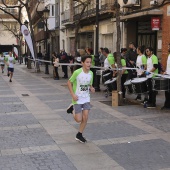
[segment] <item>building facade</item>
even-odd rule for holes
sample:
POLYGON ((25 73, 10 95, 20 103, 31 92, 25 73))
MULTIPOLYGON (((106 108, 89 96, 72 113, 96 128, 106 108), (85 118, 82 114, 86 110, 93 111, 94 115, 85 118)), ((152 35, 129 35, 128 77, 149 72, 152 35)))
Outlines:
MULTIPOLYGON (((20 26, 16 20, 11 16, 5 13, 4 11, 0 10, 0 52, 9 52, 7 51, 12 50, 12 46, 20 46, 20 42, 18 40, 17 36, 16 36, 20 29, 20 26)), ((12 14, 17 16, 18 14, 18 8, 9 8, 10 4, 12 6, 17 4, 19 2, 17 1, 12 1, 6 2, 6 6, 7 4, 8 8, 5 7, 1 1, 0 2, 0 6, 3 7, 4 10, 10 12, 12 14)))
POLYGON ((137 46, 144 45, 147 47, 152 47, 154 48, 154 52, 158 57, 161 61, 165 69, 166 63, 166 61, 168 53, 167 49, 168 45, 170 42, 170 38, 168 29, 170 28, 170 4, 160 4, 164 1, 160 0, 149 0, 147 1, 143 0, 133 1, 135 0, 131 0, 125 1, 121 0, 118 2, 120 2, 122 13, 121 19, 123 27, 124 32, 122 32, 124 38, 122 39, 124 47, 128 47, 129 42, 135 42, 137 46), (153 28, 153 23, 155 19, 157 20, 158 18, 159 25, 157 29, 153 28))
MULTIPOLYGON (((67 0, 61 0, 60 9, 61 7, 61 13, 60 40, 60 46, 68 52, 70 52, 73 56, 74 54, 74 50, 76 45, 76 49, 86 48, 87 47, 92 48, 95 52, 96 43, 99 43, 99 47, 108 47, 113 53, 116 49, 115 38, 115 32, 116 30, 115 23, 110 21, 113 16, 113 11, 111 11, 111 5, 113 4, 114 0, 101 0, 99 6, 99 14, 98 12, 99 20, 99 38, 98 42, 95 42, 96 30, 96 0, 89 1, 89 3, 86 8, 82 15, 81 15, 84 5, 80 3, 67 0), (80 27, 77 35, 75 35, 75 30, 77 26, 76 22, 80 22, 80 27), (77 37, 77 42, 75 45, 75 36, 78 36, 77 37)), ((87 3, 88 0, 83 1, 87 3)))
POLYGON ((41 2, 37 0, 32 0, 30 3, 30 9, 31 15, 34 31, 35 38, 37 50, 38 52, 41 51, 44 55, 47 51, 49 57, 53 51, 58 52, 59 52, 60 49, 59 44, 59 36, 60 14, 59 12, 60 2, 59 0, 50 0, 41 2), (49 16, 46 21, 46 19, 44 19, 43 14, 45 8, 46 6, 49 10, 49 16), (46 23, 47 21, 47 25, 46 23))
MULTIPOLYGON (((45 49, 45 40, 48 39, 48 52, 56 51, 58 54, 61 49, 65 49, 66 52, 74 55, 75 49, 79 49, 88 47, 93 49, 95 52, 96 44, 100 47, 107 47, 112 53, 116 51, 117 32, 116 31, 116 21, 114 12, 113 8, 114 0, 101 0, 99 4, 99 11, 98 15, 99 19, 99 37, 98 41, 99 42, 95 42, 96 34, 96 0, 91 0, 87 5, 83 13, 82 12, 83 8, 83 4, 72 0, 47 0, 43 5, 40 11, 42 17, 43 15, 42 11, 46 5, 50 9, 50 13, 48 21, 48 37, 46 31, 42 22, 41 17, 36 15, 35 12, 36 4, 33 5, 34 9, 32 15, 34 24, 34 28, 36 39, 38 49, 45 49), (78 32, 76 33, 77 26, 79 26, 78 32), (75 36, 77 41, 75 45, 75 36)), ((128 47, 129 42, 134 42, 137 46, 141 45, 150 46, 154 48, 154 52, 161 60, 165 67, 168 53, 167 52, 167 46, 170 42, 169 30, 170 24, 169 20, 170 14, 170 8, 169 4, 163 4, 160 6, 162 0, 118 0, 120 5, 121 15, 121 47, 128 47), (157 30, 153 30, 152 25, 153 18, 159 18, 160 26, 157 30)), ((84 0, 85 3, 89 0, 84 0)))

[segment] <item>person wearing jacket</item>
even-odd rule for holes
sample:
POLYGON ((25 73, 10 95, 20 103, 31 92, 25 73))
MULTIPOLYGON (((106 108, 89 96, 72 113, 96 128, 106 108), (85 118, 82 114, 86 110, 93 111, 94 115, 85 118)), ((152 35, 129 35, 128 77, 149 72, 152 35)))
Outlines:
POLYGON ((58 68, 59 66, 59 58, 54 51, 52 54, 52 58, 53 72, 53 76, 55 80, 59 80, 58 68))

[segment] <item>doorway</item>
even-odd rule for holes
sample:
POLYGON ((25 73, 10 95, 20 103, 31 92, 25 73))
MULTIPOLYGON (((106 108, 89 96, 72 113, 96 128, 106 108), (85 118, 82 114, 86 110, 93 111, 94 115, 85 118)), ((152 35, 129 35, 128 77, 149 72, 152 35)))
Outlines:
POLYGON ((156 56, 157 48, 157 33, 156 31, 152 31, 151 26, 151 25, 150 21, 147 21, 143 22, 138 22, 137 37, 137 45, 139 46, 144 45, 146 47, 151 47, 154 49, 154 53, 156 56))

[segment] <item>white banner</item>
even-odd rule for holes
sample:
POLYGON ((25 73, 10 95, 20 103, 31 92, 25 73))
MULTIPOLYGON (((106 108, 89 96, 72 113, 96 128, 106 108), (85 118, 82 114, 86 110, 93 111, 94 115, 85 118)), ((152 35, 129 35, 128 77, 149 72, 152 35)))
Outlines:
POLYGON ((13 49, 15 56, 15 58, 18 58, 18 50, 15 46, 13 49))
POLYGON ((35 55, 34 52, 32 39, 30 33, 28 29, 25 25, 22 25, 21 27, 21 31, 25 39, 30 50, 31 54, 33 58, 34 59, 35 59, 35 55))

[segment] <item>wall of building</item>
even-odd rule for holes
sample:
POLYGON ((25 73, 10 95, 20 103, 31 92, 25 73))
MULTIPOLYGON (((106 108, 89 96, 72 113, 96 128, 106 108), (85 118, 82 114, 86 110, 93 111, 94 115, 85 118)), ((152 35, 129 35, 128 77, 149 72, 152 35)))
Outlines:
POLYGON ((136 35, 137 25, 135 21, 133 22, 126 22, 127 34, 127 46, 126 46, 128 49, 128 45, 130 42, 134 42, 136 45, 137 36, 136 35))
POLYGON ((163 7, 163 11, 162 26, 162 63, 165 69, 166 66, 166 63, 168 55, 168 45, 170 42, 170 5, 167 5, 163 7))
POLYGON ((102 21, 99 24, 99 47, 106 47, 113 53, 116 49, 116 43, 117 39, 115 38, 117 37, 116 34, 116 27, 115 22, 111 22, 111 19, 106 20, 102 21))

